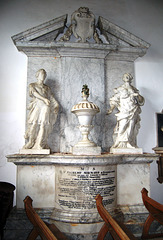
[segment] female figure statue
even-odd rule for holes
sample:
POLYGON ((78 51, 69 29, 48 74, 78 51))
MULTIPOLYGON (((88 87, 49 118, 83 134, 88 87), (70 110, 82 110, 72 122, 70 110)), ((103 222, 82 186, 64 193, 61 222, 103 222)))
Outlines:
POLYGON ((54 124, 55 124, 59 108, 59 106, 52 93, 50 87, 49 87, 43 83, 47 75, 45 69, 41 69, 36 72, 36 74, 37 82, 29 84, 29 95, 32 99, 28 107, 29 113, 28 112, 27 125, 27 129, 25 134, 25 138, 27 141, 23 148, 26 149, 50 149, 47 145, 48 136, 52 130, 54 124))
POLYGON ((113 137, 114 143, 112 147, 113 148, 137 148, 136 141, 136 137, 138 133, 138 131, 140 127, 140 116, 141 110, 140 106, 144 105, 144 98, 140 95, 138 90, 130 84, 133 78, 131 74, 127 73, 122 76, 124 77, 123 78, 124 84, 119 87, 116 89, 114 89, 114 96, 110 98, 110 109, 108 110, 108 114, 112 113, 113 109, 116 108, 118 109, 118 113, 114 114, 117 118, 117 123, 115 127, 113 137))

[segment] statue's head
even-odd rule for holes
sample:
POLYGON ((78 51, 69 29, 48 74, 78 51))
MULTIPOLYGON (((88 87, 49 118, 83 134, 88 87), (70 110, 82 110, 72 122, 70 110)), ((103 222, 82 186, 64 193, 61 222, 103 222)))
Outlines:
POLYGON ((123 81, 126 82, 131 82, 133 78, 131 74, 129 73, 125 73, 123 76, 123 81))
POLYGON ((47 75, 46 71, 43 69, 39 69, 36 73, 36 75, 35 75, 37 79, 38 79, 41 74, 42 76, 42 78, 45 79, 47 75))

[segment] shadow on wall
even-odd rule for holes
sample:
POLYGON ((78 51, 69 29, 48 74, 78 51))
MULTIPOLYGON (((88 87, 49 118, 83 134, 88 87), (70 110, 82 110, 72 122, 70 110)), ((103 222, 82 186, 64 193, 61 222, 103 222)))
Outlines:
POLYGON ((138 144, 140 147, 143 146, 143 150, 146 152, 153 152, 152 148, 156 146, 153 146, 153 141, 156 144, 155 138, 152 142, 151 140, 152 136, 154 136, 156 132, 155 113, 155 108, 153 102, 153 96, 155 95, 153 91, 149 91, 151 90, 144 88, 139 89, 139 90, 141 94, 145 99, 145 103, 143 107, 142 108, 142 112, 140 116, 141 118, 140 126, 140 130, 138 134, 138 144))

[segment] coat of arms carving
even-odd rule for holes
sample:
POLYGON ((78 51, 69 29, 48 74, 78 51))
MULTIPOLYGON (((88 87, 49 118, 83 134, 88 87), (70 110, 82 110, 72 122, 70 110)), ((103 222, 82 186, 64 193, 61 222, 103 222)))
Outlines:
POLYGON ((89 12, 89 8, 85 7, 81 7, 73 13, 71 17, 71 24, 64 35, 60 38, 60 41, 69 41, 72 34, 76 37, 75 38, 79 39, 79 42, 86 43, 84 42, 88 42, 88 40, 92 38, 94 39, 96 43, 100 43, 102 42, 101 39, 100 39, 95 26, 95 18, 94 14, 90 11, 89 12))

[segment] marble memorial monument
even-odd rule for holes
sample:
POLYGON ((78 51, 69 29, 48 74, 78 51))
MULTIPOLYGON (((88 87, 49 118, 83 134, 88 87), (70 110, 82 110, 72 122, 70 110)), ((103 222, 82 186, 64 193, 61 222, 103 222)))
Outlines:
MULTIPOLYGON (((134 61, 139 57, 143 57, 150 45, 146 42, 104 18, 100 16, 96 21, 94 14, 87 7, 82 7, 72 13, 71 19, 69 23, 67 14, 27 30, 12 37, 14 43, 19 51, 24 52, 28 58, 27 87, 33 82, 33 77, 39 69, 44 69, 47 73, 46 85, 49 86, 59 105, 59 110, 55 125, 46 142, 51 150, 52 154, 43 155, 17 154, 7 156, 8 161, 17 165, 17 209, 23 208, 23 200, 28 194, 33 200, 34 207, 44 210, 53 209, 52 214, 47 217, 55 222, 61 230, 73 239, 95 239, 102 224, 95 205, 95 197, 99 192, 103 197, 107 210, 111 212, 117 209, 134 220, 136 215, 144 213, 144 209, 140 192, 143 187, 150 190, 150 163, 159 157, 155 154, 112 154, 108 153, 113 143, 112 135, 116 124, 116 120, 113 114, 106 115, 113 89, 121 85, 121 76, 127 72, 134 76, 134 61), (76 128, 79 119, 71 112, 72 107, 80 101, 80 94, 81 88, 84 84, 89 85, 91 101, 99 106, 100 112, 94 116, 94 128, 90 131, 89 138, 101 148, 102 155, 72 155, 72 148, 81 138, 80 131, 76 128)), ((27 94, 27 107, 31 99, 27 94)))
MULTIPOLYGON (((70 25, 67 21, 67 14, 13 36, 12 38, 18 50, 24 52, 28 58, 27 85, 33 82, 33 77, 38 70, 42 68, 48 73, 46 83, 51 89, 60 107, 56 123, 54 128, 48 139, 48 144, 52 152, 56 152, 69 153, 75 144, 80 138, 80 133, 76 128, 78 121, 71 113, 72 106, 81 100, 79 94, 81 87, 85 84, 89 85, 91 94, 90 97, 93 102, 95 102, 100 109, 100 113, 94 117, 94 127, 89 136, 102 148, 102 152, 108 152, 113 143, 112 137, 114 127, 116 124, 116 120, 113 115, 106 116, 106 111, 109 107, 108 99, 110 99, 113 89, 117 87, 121 84, 121 78, 124 73, 129 72, 134 77, 134 62, 138 57, 142 57, 146 52, 150 45, 146 42, 100 16, 95 26, 95 18, 92 24, 88 23, 93 17, 87 8, 80 8, 75 12, 70 25), (67 27, 73 25, 74 29, 66 40, 61 41, 62 37, 66 34, 67 27), (96 42, 93 37, 97 31, 100 41, 96 42), (84 20, 83 27, 86 30, 80 29, 81 23, 80 19, 84 20), (73 35, 77 32, 78 39, 73 35), (85 35, 87 31, 91 33, 85 35), (80 42, 79 39, 85 39, 80 42), (87 23, 87 17, 89 20, 87 23)), ((29 106, 30 98, 27 94, 27 104, 29 106)))

